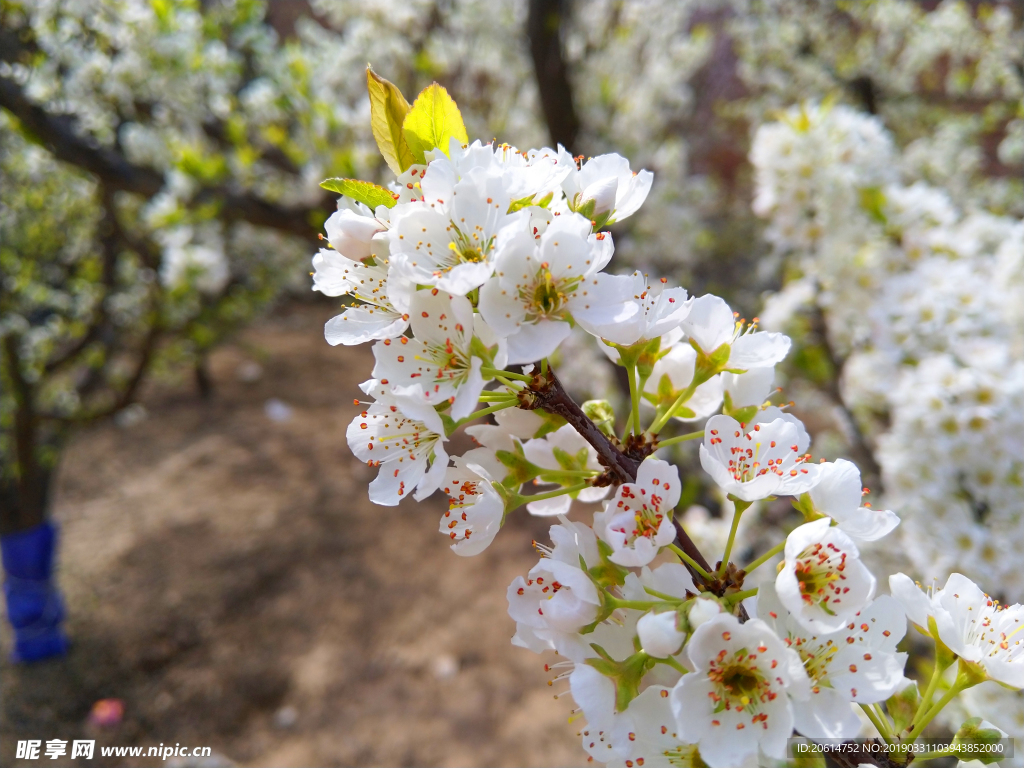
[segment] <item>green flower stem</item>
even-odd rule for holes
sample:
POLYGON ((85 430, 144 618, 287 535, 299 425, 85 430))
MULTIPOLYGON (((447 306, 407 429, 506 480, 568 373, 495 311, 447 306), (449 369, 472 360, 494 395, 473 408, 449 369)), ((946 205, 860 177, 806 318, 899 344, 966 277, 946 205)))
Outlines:
POLYGON ((748 597, 752 597, 758 594, 758 588, 755 587, 728 595, 728 599, 732 605, 735 605, 748 597))
POLYGON ((519 387, 518 389, 513 382, 502 375, 495 374, 494 378, 501 383, 514 390, 515 391, 519 391, 519 387))
POLYGON ((481 367, 481 374, 484 376, 492 376, 499 380, 503 377, 514 379, 527 383, 532 382, 533 377, 528 375, 486 367, 481 367))
POLYGON ((894 725, 890 720, 888 716, 879 703, 873 703, 871 706, 884 725, 887 727, 889 735, 895 740, 896 738, 896 732, 894 729, 894 725))
POLYGON ((720 578, 724 577, 728 566, 729 560, 734 543, 740 519, 743 513, 752 503, 735 499, 734 498, 735 512, 721 565, 718 574, 720 578))
POLYGON ((885 720, 880 718, 878 714, 868 704, 859 704, 862 710, 885 741, 889 744, 894 744, 894 738, 890 728, 886 724, 885 720))
POLYGON ((769 550, 746 566, 744 570, 749 574, 757 568, 769 561, 774 556, 784 551, 785 547, 785 540, 769 550))
POLYGON ((632 410, 631 409, 633 433, 638 434, 642 433, 640 417, 639 373, 635 364, 626 368, 628 376, 632 410))
POLYGON ((495 412, 509 408, 515 407, 519 404, 517 399, 510 399, 501 403, 475 411, 466 417, 456 422, 456 428, 475 419, 483 417, 495 412))
POLYGON ((702 431, 698 431, 689 433, 658 441, 658 448, 662 448, 668 446, 696 439, 702 438, 706 434, 702 431))
POLYGON ((701 567, 698 563, 675 544, 668 544, 668 548, 674 553, 683 561, 691 567, 706 580, 710 580, 711 576, 705 569, 701 567))
POLYGON ((483 392, 480 396, 480 400, 484 402, 501 401, 505 400, 511 397, 515 397, 515 393, 506 391, 493 391, 491 392, 483 392))
POLYGON ((928 685, 922 697, 918 708, 914 716, 913 722, 923 715, 930 708, 934 694, 942 677, 943 670, 938 660, 938 655, 936 652, 932 674, 928 685))
POLYGON ((660 663, 664 663, 683 674, 687 674, 689 671, 678 662, 675 658, 671 656, 663 659, 656 659, 660 663))
POLYGON ((546 377, 548 370, 548 362, 547 358, 541 359, 541 375, 546 377))
POLYGON ((526 496, 521 496, 524 503, 526 503, 553 498, 563 495, 577 492, 591 486, 589 483, 584 482, 575 485, 558 489, 548 492, 526 496))
POLYGON ((675 411, 688 401, 695 391, 697 387, 695 373, 695 378, 690 384, 677 398, 667 411, 655 420, 655 422, 650 426, 649 431, 652 434, 656 434, 668 423, 675 411))
POLYGON ((664 593, 660 592, 649 587, 644 587, 645 592, 653 596, 668 602, 680 603, 684 603, 688 601, 688 598, 680 598, 664 593))
POLYGON ((962 665, 956 679, 947 692, 922 716, 918 715, 906 730, 917 738, 940 712, 948 704, 961 692, 980 681, 964 673, 962 665))
POLYGON ((646 601, 626 600, 614 597, 613 595, 608 594, 606 598, 609 604, 616 608, 626 608, 645 611, 664 605, 659 601, 646 601))
POLYGON ((565 470, 559 469, 557 470, 542 470, 541 475, 541 479, 547 476, 559 476, 582 477, 587 478, 594 477, 602 473, 596 470, 565 470))

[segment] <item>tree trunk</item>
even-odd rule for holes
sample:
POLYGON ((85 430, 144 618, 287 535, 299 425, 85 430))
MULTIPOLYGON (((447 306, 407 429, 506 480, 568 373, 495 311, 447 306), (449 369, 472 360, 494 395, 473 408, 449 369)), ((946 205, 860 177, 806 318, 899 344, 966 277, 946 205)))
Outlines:
POLYGON ((563 145, 570 153, 574 152, 580 124, 573 105, 572 90, 562 48, 561 32, 562 20, 568 11, 568 3, 564 0, 530 0, 527 26, 531 55, 534 65, 542 109, 550 132, 553 143, 563 145))

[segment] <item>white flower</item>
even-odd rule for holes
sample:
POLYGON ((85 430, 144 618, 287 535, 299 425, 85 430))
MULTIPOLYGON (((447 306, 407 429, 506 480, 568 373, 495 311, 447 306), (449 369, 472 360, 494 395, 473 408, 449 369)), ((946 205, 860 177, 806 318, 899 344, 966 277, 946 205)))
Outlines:
POLYGON ((809 682, 799 656, 785 645, 764 621, 754 618, 742 625, 735 616, 723 613, 710 619, 695 630, 687 646, 687 652, 695 671, 682 677, 670 694, 679 739, 699 745, 701 757, 712 768, 732 768, 759 748, 769 757, 782 758, 793 729, 792 699, 805 701, 809 694, 809 682))
POLYGON ((679 325, 686 334, 704 353, 709 355, 724 344, 730 345, 730 353, 726 368, 743 370, 772 366, 784 359, 791 345, 791 340, 783 334, 754 331, 752 326, 744 332, 743 325, 735 320, 735 315, 722 298, 709 294, 692 300, 689 312, 679 325))
POLYGON ((479 554, 490 545, 501 526, 504 515, 504 504, 483 467, 456 458, 456 466, 448 468, 440 488, 449 496, 449 509, 441 518, 439 530, 450 537, 453 542, 451 548, 457 555, 468 556, 479 554))
POLYGON ((798 527, 787 536, 784 554, 785 560, 776 580, 776 589, 780 600, 804 628, 816 632, 829 632, 836 631, 867 604, 875 593, 876 580, 860 559, 858 550, 852 539, 836 527, 832 527, 830 518, 822 518, 798 527))
POLYGON ((909 619, 920 626, 927 626, 929 615, 934 618, 939 637, 946 646, 962 659, 979 669, 990 679, 1016 689, 1024 688, 1024 605, 1003 606, 988 596, 971 580, 955 572, 950 575, 944 587, 929 597, 904 574, 890 576, 890 588, 894 596, 903 603, 909 619))
POLYGON ((637 625, 638 636, 642 649, 649 655, 656 658, 665 658, 676 654, 680 649, 686 637, 686 633, 678 629, 678 614, 674 611, 659 613, 649 612, 639 619, 637 625))
POLYGON ((611 732, 611 744, 619 756, 614 768, 698 768, 703 765, 696 745, 683 742, 678 737, 670 696, 670 689, 660 685, 651 685, 641 692, 629 705, 626 711, 615 719, 611 732))
POLYGON ((406 281, 389 269, 386 242, 378 237, 373 242, 374 255, 373 264, 354 261, 334 250, 322 249, 313 257, 314 275, 314 290, 333 296, 349 295, 363 304, 347 308, 342 314, 328 321, 325 326, 325 337, 330 345, 357 345, 372 340, 394 337, 404 332, 409 326, 409 304, 416 285, 406 281))
POLYGON ((510 616, 519 623, 537 630, 552 630, 563 633, 575 633, 596 619, 600 599, 596 588, 589 576, 576 565, 552 558, 542 558, 530 572, 525 580, 520 576, 514 580, 507 590, 510 616))
MULTIPOLYGON (((615 688, 612 680, 585 663, 577 663, 569 677, 570 688, 573 698, 586 717, 588 726, 584 739, 584 747, 592 754, 600 755, 606 750, 613 750, 609 733, 615 718, 615 688), (591 736, 601 744, 587 744, 587 737, 591 736)), ((605 762, 612 753, 608 752, 605 756, 595 758, 605 762)))
POLYGON ((830 463, 819 464, 819 481, 809 492, 815 511, 835 520, 839 528, 856 541, 874 541, 886 535, 900 523, 899 519, 893 512, 886 510, 876 510, 859 505, 863 493, 860 472, 853 463, 843 459, 830 463))
MULTIPOLYGON (((526 459, 536 466, 555 472, 566 469, 559 460, 559 454, 574 459, 581 466, 572 466, 571 469, 588 469, 600 472, 604 469, 598 460, 597 451, 570 425, 565 425, 541 438, 529 440, 523 444, 523 451, 526 459)), ((552 516, 566 514, 571 506, 572 498, 569 494, 526 504, 527 510, 532 514, 538 516, 552 516)), ((576 498, 585 503, 592 503, 605 498, 610 490, 609 486, 584 488, 576 494, 576 498)))
POLYGON ((574 320, 589 332, 600 336, 613 325, 630 319, 639 309, 630 301, 632 278, 599 273, 611 257, 613 249, 610 236, 603 233, 591 236, 589 222, 579 215, 564 215, 556 218, 538 239, 522 232, 511 239, 498 260, 495 275, 480 290, 480 311, 495 332, 508 338, 510 364, 531 362, 550 355, 571 331, 570 320, 574 320))
POLYGON ((444 476, 449 461, 442 444, 447 440, 440 417, 434 409, 422 404, 422 393, 417 397, 413 387, 409 394, 380 400, 372 404, 349 424, 346 435, 350 450, 360 459, 380 468, 377 478, 369 486, 370 499, 375 503, 387 506, 395 506, 415 488, 417 501, 436 491, 444 476), (433 455, 431 467, 427 472, 427 463, 433 455))
MULTIPOLYGON (((454 184, 450 199, 410 203, 397 206, 391 210, 390 251, 393 268, 410 280, 421 285, 431 285, 453 294, 462 295, 483 284, 492 274, 496 260, 506 242, 517 233, 526 234, 529 216, 525 210, 507 214, 510 200, 500 175, 475 167, 454 184)), ((442 159, 430 164, 422 182, 426 191, 433 176, 450 173, 450 166, 442 159)))
POLYGON ((544 556, 525 578, 517 577, 508 588, 509 615, 517 622, 517 631, 512 643, 538 651, 553 647, 575 659, 594 654, 588 645, 580 643, 577 631, 595 620, 600 599, 596 588, 588 575, 579 568, 581 558, 589 567, 600 561, 595 533, 587 526, 569 521, 563 517, 560 524, 549 528, 554 545, 551 549, 538 545, 544 556), (581 645, 585 649, 582 656, 578 655, 581 645))
POLYGON ((584 212, 592 220, 607 214, 606 223, 624 220, 642 205, 650 190, 654 175, 646 169, 634 174, 630 169, 628 160, 616 154, 601 155, 590 159, 577 171, 575 164, 567 152, 560 148, 559 162, 571 167, 571 171, 563 182, 562 187, 572 210, 584 212))
POLYGON ((762 499, 772 495, 798 495, 812 488, 818 477, 817 467, 804 461, 804 453, 809 445, 807 434, 795 419, 779 417, 767 423, 756 421, 748 430, 733 418, 723 415, 710 417, 706 425, 704 440, 700 448, 701 465, 724 491, 744 501, 762 499))
MULTIPOLYGON (((683 343, 673 345, 654 365, 651 374, 644 386, 644 393, 667 407, 673 403, 683 391, 687 389, 693 380, 696 367, 697 353, 690 345, 683 343)), ((685 403, 676 410, 673 418, 685 421, 692 421, 705 418, 716 412, 721 405, 723 396, 722 376, 715 376, 698 386, 685 403)))
MULTIPOLYGON (((628 320, 606 329, 606 340, 625 346, 653 340, 678 329, 681 322, 689 311, 690 303, 685 289, 680 287, 666 288, 667 281, 664 277, 660 281, 650 282, 646 276, 637 270, 632 276, 632 292, 631 299, 637 306, 637 312, 628 320)), ((614 362, 618 360, 618 350, 604 347, 614 362)))
POLYGON ((907 654, 895 650, 906 631, 906 617, 898 601, 888 596, 880 596, 834 633, 809 632, 782 604, 771 582, 760 585, 757 601, 757 613, 801 658, 811 681, 811 695, 808 700, 794 703, 795 728, 804 735, 813 738, 853 738, 860 732, 861 722, 850 702, 870 704, 887 700, 901 686, 907 654))
POLYGON ((605 503, 604 511, 595 514, 594 527, 599 537, 611 545, 614 551, 609 558, 612 562, 629 567, 637 567, 649 564, 663 547, 674 541, 676 532, 669 515, 680 499, 681 484, 676 466, 649 456, 640 465, 635 482, 622 484, 617 489, 614 497, 605 503))
POLYGON ((498 339, 480 316, 474 315, 472 304, 463 296, 454 296, 434 289, 418 291, 412 298, 410 309, 413 338, 403 336, 379 341, 373 348, 376 363, 372 374, 375 378, 388 381, 393 392, 419 383, 426 405, 437 406, 449 400, 452 404, 451 416, 455 419, 465 418, 474 410, 485 382, 480 368, 485 364, 501 369, 507 364, 503 341, 498 339))
MULTIPOLYGON (((352 261, 361 261, 372 255, 374 236, 387 230, 385 224, 371 213, 368 207, 362 204, 356 204, 355 209, 345 208, 339 209, 328 218, 324 225, 331 247, 343 256, 352 261)), ((314 276, 314 290, 319 290, 316 286, 316 276, 314 276)))

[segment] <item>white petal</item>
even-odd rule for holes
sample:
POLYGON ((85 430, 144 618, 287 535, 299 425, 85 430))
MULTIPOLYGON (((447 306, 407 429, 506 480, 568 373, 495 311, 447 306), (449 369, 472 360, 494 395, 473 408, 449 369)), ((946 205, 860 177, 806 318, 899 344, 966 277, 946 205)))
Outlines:
POLYGON ((857 737, 861 728, 861 721, 854 711, 853 706, 836 691, 827 687, 820 687, 817 693, 813 693, 807 701, 793 703, 794 727, 804 736, 811 738, 828 738, 845 739, 857 737))
POLYGON ((342 314, 330 319, 325 325, 325 338, 330 345, 357 345, 370 341, 396 337, 402 334, 408 326, 408 320, 401 315, 378 308, 367 306, 359 306, 346 309, 342 314))

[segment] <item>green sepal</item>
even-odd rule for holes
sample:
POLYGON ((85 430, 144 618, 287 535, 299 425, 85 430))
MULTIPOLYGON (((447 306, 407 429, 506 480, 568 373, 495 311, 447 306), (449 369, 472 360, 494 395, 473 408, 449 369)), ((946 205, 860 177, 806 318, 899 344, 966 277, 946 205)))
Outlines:
POLYGON ((690 343, 697 353, 697 358, 695 363, 694 382, 699 386, 721 372, 725 371, 731 352, 731 346, 725 342, 709 354, 705 352, 691 338, 690 343))
POLYGON ((426 162, 425 153, 437 149, 448 155, 450 140, 454 138, 460 144, 464 146, 469 143, 468 136, 461 114, 455 102, 445 89, 435 82, 420 92, 403 120, 402 131, 415 162, 422 164, 426 162))
POLYGON ((730 393, 726 390, 723 394, 723 402, 722 413, 731 417, 741 423, 749 423, 760 410, 759 406, 755 405, 746 406, 739 408, 734 408, 732 402, 730 393))
POLYGON ((809 492, 805 492, 798 497, 794 498, 792 502, 793 507, 804 516, 806 522, 811 522, 826 516, 818 512, 815 508, 809 492))
POLYGON ((894 724, 894 730, 897 734, 902 731, 912 722, 920 704, 920 693, 916 681, 907 679, 906 684, 886 701, 886 709, 894 724))
POLYGON ((494 358, 499 349, 499 345, 495 344, 488 348, 481 339, 474 335, 471 340, 470 345, 470 356, 479 358, 483 361, 484 367, 494 368, 494 358))
MULTIPOLYGON (((458 426, 455 420, 449 415, 445 413, 439 413, 439 415, 445 430, 445 437, 449 436, 454 433, 458 426)), ((437 407, 446 407, 450 404, 446 402, 437 407)))
POLYGON ((556 431, 567 423, 564 418, 556 414, 536 408, 533 412, 541 416, 544 422, 533 435, 533 439, 538 439, 556 431))
POLYGON ((497 459, 508 469, 508 473, 502 482, 505 487, 518 490, 523 484, 539 476, 541 469, 526 459, 521 445, 518 441, 514 441, 513 451, 497 450, 495 454, 497 459))
POLYGON ((358 180, 339 178, 330 178, 321 182, 320 186, 325 189, 348 197, 367 206, 373 211, 379 206, 383 205, 388 208, 394 207, 398 199, 388 190, 372 183, 358 180))
POLYGON ((585 663, 591 666, 603 675, 612 680, 615 686, 616 698, 616 711, 621 713, 627 709, 630 702, 639 695, 639 685, 645 674, 655 665, 656 661, 642 651, 633 655, 622 661, 616 661, 599 645, 592 643, 591 647, 599 654, 599 658, 586 659, 585 663))
POLYGON ((533 205, 533 201, 536 196, 535 193, 511 202, 507 211, 510 214, 530 206, 533 205))
POLYGON ((929 615, 927 620, 928 624, 928 631, 935 643, 935 663, 939 665, 942 670, 947 669, 957 658, 956 654, 950 649, 945 644, 940 638, 936 622, 934 616, 929 615))
POLYGON ((952 746, 963 745, 964 749, 956 754, 962 759, 975 760, 984 764, 991 764, 1001 760, 1005 757, 1002 753, 990 749, 992 745, 1007 737, 1004 733, 993 727, 983 727, 983 720, 980 716, 969 719, 963 723, 954 736, 952 746), (968 748, 975 745, 980 748, 975 750, 968 748))
POLYGON ((582 410, 601 432, 608 437, 615 437, 615 417, 614 410, 610 403, 606 400, 587 400, 581 406, 582 410))
POLYGON ((491 482, 492 486, 501 498, 503 502, 503 513, 501 525, 503 526, 509 513, 521 506, 524 500, 522 496, 515 491, 508 488, 501 483, 495 482, 491 482))
POLYGON ((411 107, 396 85, 378 76, 368 65, 367 70, 367 85, 371 109, 371 129, 378 146, 388 166, 396 176, 400 174, 416 162, 403 131, 403 123, 411 107))
POLYGON ((584 565, 583 569, 591 578, 602 594, 605 588, 616 586, 622 586, 629 571, 625 568, 613 562, 609 558, 614 551, 608 543, 599 538, 597 541, 600 558, 600 562, 589 568, 584 565))

